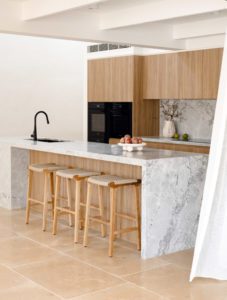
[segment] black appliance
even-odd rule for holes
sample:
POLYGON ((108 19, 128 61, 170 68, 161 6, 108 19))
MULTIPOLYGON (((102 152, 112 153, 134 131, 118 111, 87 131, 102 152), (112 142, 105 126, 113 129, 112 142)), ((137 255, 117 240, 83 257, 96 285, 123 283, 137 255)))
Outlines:
POLYGON ((107 143, 109 142, 109 138, 120 138, 127 134, 132 134, 132 103, 118 102, 113 103, 103 102, 89 102, 88 105, 88 141, 94 142, 107 143))

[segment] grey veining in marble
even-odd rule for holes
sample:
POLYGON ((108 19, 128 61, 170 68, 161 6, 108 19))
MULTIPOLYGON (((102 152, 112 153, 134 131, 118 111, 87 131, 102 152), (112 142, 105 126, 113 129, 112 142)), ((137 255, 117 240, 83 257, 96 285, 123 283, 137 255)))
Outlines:
POLYGON ((165 158, 192 156, 196 154, 167 150, 153 149, 145 147, 144 151, 139 151, 131 152, 123 151, 121 146, 115 145, 111 145, 107 144, 77 141, 58 143, 35 142, 21 138, 0 138, 0 144, 6 145, 17 148, 31 150, 42 151, 52 153, 74 156, 96 159, 113 162, 142 166, 149 160, 165 158))
POLYGON ((27 166, 29 162, 29 150, 35 150, 67 155, 135 165, 142 166, 142 193, 141 202, 142 210, 141 214, 142 218, 142 257, 146 259, 157 256, 190 248, 194 246, 200 208, 207 164, 208 155, 176 152, 174 151, 154 149, 147 149, 143 152, 139 153, 124 153, 121 148, 108 145, 101 144, 77 142, 47 144, 49 143, 35 143, 19 138, 0 138, 0 157, 1 161, 0 176, 0 206, 11 209, 25 207, 27 184, 27 166))
POLYGON ((208 156, 202 155, 195 157, 184 157, 165 160, 157 160, 149 162, 143 169, 142 186, 142 240, 142 258, 149 258, 187 249, 194 247, 201 204, 206 171, 207 166, 208 156))
MULTIPOLYGON (((213 123, 216 104, 216 101, 212 100, 170 100, 161 100, 161 103, 168 103, 177 102, 180 113, 181 111, 181 115, 175 122, 177 129, 180 134, 187 133, 189 134, 191 138, 205 139, 209 139, 211 138, 213 123)), ((162 133, 164 121, 164 116, 160 108, 160 134, 162 137, 162 133)))
POLYGON ((26 207, 26 201, 27 181, 27 169, 29 162, 29 151, 23 149, 11 148, 11 209, 15 209, 22 208, 26 207))

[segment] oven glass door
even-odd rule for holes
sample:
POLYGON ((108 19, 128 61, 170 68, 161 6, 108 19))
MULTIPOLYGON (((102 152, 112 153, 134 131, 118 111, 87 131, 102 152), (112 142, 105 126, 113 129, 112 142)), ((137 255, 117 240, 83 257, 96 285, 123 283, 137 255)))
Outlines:
POLYGON ((95 133, 99 132, 101 133, 105 133, 105 114, 103 113, 91 113, 91 133, 95 133))

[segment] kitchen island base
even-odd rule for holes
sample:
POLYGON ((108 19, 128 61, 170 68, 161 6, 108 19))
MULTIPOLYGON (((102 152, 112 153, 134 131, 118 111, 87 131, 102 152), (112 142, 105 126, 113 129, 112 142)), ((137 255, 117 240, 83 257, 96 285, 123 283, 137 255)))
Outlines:
MULTIPOLYGON (((25 145, 16 144, 12 145, 0 144, 0 149, 1 153, 4 158, 4 168, 0 172, 1 183, 5 177, 5 184, 0 184, 0 206, 10 209, 25 207, 26 197, 27 175, 27 165, 30 163, 44 163, 49 162, 98 171, 129 178, 136 178, 142 180, 141 192, 141 222, 142 247, 141 256, 145 259, 150 258, 187 249, 194 247, 201 203, 208 158, 208 155, 196 155, 185 153, 149 149, 144 151, 143 155, 136 153, 130 154, 120 153, 119 156, 110 154, 99 154, 88 151, 86 153, 82 151, 68 154, 55 146, 49 149, 46 145, 38 143, 38 147, 35 145, 25 145)), ((126 187, 123 192, 127 201, 120 202, 121 193, 118 196, 118 203, 120 210, 129 214, 134 211, 131 191, 126 187)), ((38 197, 42 197, 41 188, 42 182, 42 178, 37 178, 36 188, 34 190, 38 197)), ((136 238, 133 232, 126 236, 122 236, 132 243, 136 243, 136 238)), ((110 201, 106 201, 106 212, 110 201)), ((125 223, 120 223, 119 226, 123 227, 125 223)), ((110 145, 105 145, 108 149, 110 145)), ((85 188, 82 193, 86 193, 85 188)), ((64 187, 62 191, 64 194, 64 187)))

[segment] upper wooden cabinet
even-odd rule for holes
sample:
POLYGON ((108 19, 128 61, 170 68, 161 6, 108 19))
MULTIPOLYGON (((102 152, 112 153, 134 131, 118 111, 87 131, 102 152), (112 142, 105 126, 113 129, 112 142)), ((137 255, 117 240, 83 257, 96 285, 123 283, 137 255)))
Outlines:
POLYGON ((216 99, 217 97, 219 82, 221 66, 223 53, 223 49, 221 48, 217 48, 219 49, 214 49, 204 50, 203 53, 203 98, 206 99, 216 99))
POLYGON ((93 102, 132 102, 134 94, 134 56, 128 56, 126 57, 120 57, 100 59, 92 60, 88 61, 88 101, 93 102))
POLYGON ((144 99, 163 99, 178 98, 179 94, 178 87, 178 53, 168 54, 156 55, 148 56, 144 57, 143 74, 143 91, 144 99))
POLYGON ((208 50, 190 51, 171 54, 165 54, 148 56, 144 58, 143 79, 143 98, 146 99, 216 99, 219 81, 223 49, 210 49, 208 50))
POLYGON ((178 83, 179 91, 179 98, 182 99, 202 99, 203 97, 203 90, 202 86, 203 82, 203 51, 191 51, 189 52, 184 52, 178 53, 178 57, 179 79, 178 83))

